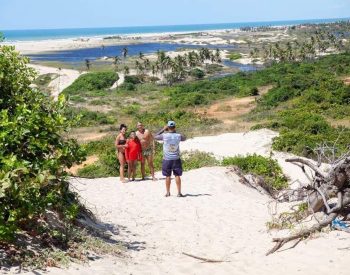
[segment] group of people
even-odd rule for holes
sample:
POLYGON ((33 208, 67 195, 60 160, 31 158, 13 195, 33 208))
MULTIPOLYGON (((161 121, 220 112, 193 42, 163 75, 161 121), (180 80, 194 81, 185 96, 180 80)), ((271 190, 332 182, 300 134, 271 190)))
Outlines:
POLYGON ((147 161, 152 176, 152 180, 156 181, 154 165, 153 160, 154 160, 155 140, 163 142, 163 150, 162 173, 165 177, 166 187, 166 197, 170 197, 171 174, 175 176, 178 194, 176 195, 179 197, 183 197, 181 190, 182 163, 180 157, 179 143, 185 140, 186 137, 176 132, 176 125, 174 121, 168 121, 167 125, 161 130, 154 135, 140 122, 137 123, 137 131, 131 131, 127 138, 127 126, 124 124, 120 124, 119 133, 116 138, 115 143, 118 158, 120 165, 120 179, 123 183, 135 180, 136 174, 137 163, 141 162, 141 170, 142 180, 146 179, 145 166, 147 161), (125 178, 124 168, 127 163, 128 167, 128 179, 125 178))

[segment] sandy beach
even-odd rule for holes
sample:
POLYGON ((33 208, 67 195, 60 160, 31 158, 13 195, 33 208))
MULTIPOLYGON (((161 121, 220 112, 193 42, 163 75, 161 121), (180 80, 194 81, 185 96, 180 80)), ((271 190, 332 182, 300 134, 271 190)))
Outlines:
MULTIPOLYGON (((346 250, 350 245, 350 239, 347 233, 337 231, 315 234, 312 238, 302 242, 291 250, 292 243, 279 252, 269 256, 264 255, 273 246, 272 237, 289 234, 289 230, 268 232, 266 223, 272 219, 268 208, 270 199, 254 190, 241 184, 237 176, 224 167, 211 167, 185 172, 183 178, 183 192, 186 198, 164 197, 164 185, 161 175, 157 173, 160 180, 156 182, 148 181, 121 184, 118 178, 94 179, 76 179, 71 182, 87 204, 97 215, 102 223, 114 228, 117 233, 114 238, 125 242, 129 248, 124 258, 108 257, 81 265, 74 264, 67 269, 50 269, 47 274, 100 274, 260 274, 264 275, 297 274, 313 275, 332 274, 347 275, 348 255, 346 250), (207 263, 184 254, 219 261, 215 263, 207 263)), ((265 155, 270 151, 271 140, 277 134, 268 130, 260 130, 256 132, 228 134, 219 136, 195 138, 182 143, 182 150, 195 149, 211 152, 219 157, 256 152, 265 155)), ((285 166, 283 171, 291 177, 299 177, 300 173, 297 169, 285 166)), ((287 156, 276 155, 279 162, 287 156)), ((175 194, 175 186, 172 186, 172 193, 175 194)))
MULTIPOLYGON (((99 37, 81 37, 61 39, 54 39, 31 41, 9 41, 0 43, 2 45, 10 45, 15 46, 16 49, 23 54, 31 54, 56 51, 77 49, 98 47, 112 45, 125 45, 137 43, 158 42, 166 42, 186 44, 192 44, 203 45, 210 44, 214 45, 219 44, 227 44, 226 40, 216 37, 228 33, 224 30, 215 30, 213 31, 191 32, 167 33, 133 34, 129 35, 103 36, 99 37)), ((238 30, 232 30, 232 33, 238 33, 238 30)))

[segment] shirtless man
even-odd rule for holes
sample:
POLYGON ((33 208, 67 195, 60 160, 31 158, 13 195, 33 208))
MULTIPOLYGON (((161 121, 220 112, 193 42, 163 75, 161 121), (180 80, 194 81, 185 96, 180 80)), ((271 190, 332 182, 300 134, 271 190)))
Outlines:
POLYGON ((151 173, 151 175, 153 180, 156 180, 154 171, 154 167, 153 160, 154 156, 153 152, 154 148, 154 140, 153 136, 150 132, 149 130, 145 129, 142 123, 138 121, 137 126, 138 132, 137 130, 136 134, 139 139, 141 143, 142 149, 142 153, 143 157, 141 163, 141 172, 143 180, 145 177, 145 161, 146 159, 151 173))

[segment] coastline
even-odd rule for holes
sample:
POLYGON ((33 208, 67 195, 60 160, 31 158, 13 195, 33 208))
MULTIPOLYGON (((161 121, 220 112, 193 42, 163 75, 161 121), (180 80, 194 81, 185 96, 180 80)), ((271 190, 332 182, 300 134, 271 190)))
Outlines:
MULTIPOLYGON (((100 47, 104 46, 138 44, 151 42, 164 43, 206 45, 210 44, 215 45, 240 44, 245 42, 240 39, 234 39, 235 37, 248 32, 240 29, 246 27, 258 28, 262 27, 273 28, 273 31, 283 31, 292 26, 311 24, 318 24, 336 22, 344 20, 350 20, 349 18, 335 18, 333 19, 317 19, 301 20, 256 22, 217 24, 186 25, 172 26, 154 26, 155 29, 169 28, 169 30, 155 32, 146 30, 153 27, 144 27, 143 32, 141 27, 109 28, 95 28, 101 31, 111 29, 117 30, 113 33, 108 33, 96 35, 86 35, 81 32, 81 35, 75 35, 70 37, 69 30, 73 32, 81 29, 62 29, 57 31, 67 31, 67 38, 61 38, 62 32, 53 38, 49 38, 26 40, 7 40, 1 43, 0 45, 10 45, 15 46, 17 50, 23 54, 36 54, 46 52, 52 52, 76 49, 100 47), (203 29, 197 30, 186 30, 176 31, 176 28, 197 27, 202 25, 203 29), (131 33, 118 33, 117 29, 130 29, 131 33), (217 29, 209 28, 216 25, 217 29), (231 36, 232 40, 225 38, 231 36)), ((36 32, 40 30, 18 30, 18 32, 36 32)), ((48 31, 56 32, 54 30, 42 30, 48 31)))
MULTIPOLYGON (((116 45, 122 45, 139 44, 152 42, 163 43, 168 42, 176 44, 180 42, 175 40, 176 36, 180 36, 177 38, 181 40, 181 36, 185 36, 189 40, 181 44, 191 44, 206 45, 205 43, 201 43, 202 40, 209 40, 204 37, 221 35, 229 33, 234 34, 238 34, 243 31, 237 29, 215 30, 195 32, 179 32, 173 33, 171 32, 161 33, 134 34, 103 36, 79 37, 70 38, 41 40, 21 41, 7 41, 0 43, 0 45, 4 45, 15 46, 17 50, 23 54, 34 54, 46 52, 62 51, 67 50, 98 47, 116 45), (193 39, 199 35, 201 35, 201 39, 193 39)), ((227 44, 227 42, 223 40, 221 44, 223 45, 227 44)))

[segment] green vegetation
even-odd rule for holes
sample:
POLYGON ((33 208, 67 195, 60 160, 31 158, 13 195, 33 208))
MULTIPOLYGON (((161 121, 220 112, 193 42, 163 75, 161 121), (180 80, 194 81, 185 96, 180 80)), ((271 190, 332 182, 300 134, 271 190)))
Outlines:
POLYGON ((234 52, 232 52, 228 54, 228 58, 231 60, 236 60, 242 58, 242 55, 240 53, 234 52))
POLYGON ((77 108, 67 107, 64 112, 66 117, 76 121, 75 122, 72 126, 79 127, 85 127, 103 125, 109 125, 114 123, 115 119, 114 115, 112 114, 99 112, 89 111, 88 109, 84 108, 77 108))
POLYGON ((189 151, 191 152, 184 151, 182 154, 183 163, 183 167, 184 171, 190 171, 188 170, 198 169, 203 167, 207 167, 218 166, 220 163, 212 154, 198 151, 189 151))
POLYGON ((239 157, 224 158, 221 165, 227 166, 231 165, 235 165, 239 167, 244 173, 251 173, 263 177, 270 190, 275 191, 281 190, 287 186, 287 180, 283 173, 281 168, 276 161, 271 158, 267 158, 259 155, 253 154, 255 155, 249 155, 245 157, 237 156, 239 157))
POLYGON ((313 149, 318 145, 325 142, 332 144, 337 140, 337 146, 340 153, 345 151, 350 143, 349 132, 349 128, 341 127, 333 127, 330 122, 350 118, 350 87, 345 85, 339 78, 343 75, 350 75, 350 68, 348 65, 350 61, 350 54, 346 53, 345 54, 333 55, 321 58, 313 62, 291 63, 276 64, 256 74, 264 75, 275 86, 266 95, 262 96, 258 102, 258 106, 250 116, 253 120, 264 121, 254 128, 266 127, 280 131, 280 136, 274 140, 273 148, 277 150, 287 151, 310 157, 314 156, 313 149))
POLYGON ((101 90, 105 89, 110 88, 119 78, 118 74, 114 72, 91 72, 82 75, 77 79, 74 82, 74 83, 64 90, 63 93, 67 95, 74 95, 80 93, 78 92, 87 91, 101 90))
POLYGON ((308 208, 309 208, 307 203, 302 203, 298 205, 297 205, 295 210, 290 212, 284 212, 280 214, 277 218, 274 217, 272 221, 266 223, 267 228, 270 230, 277 229, 277 230, 286 229, 291 229, 294 227, 295 223, 297 223, 301 221, 307 217, 309 213, 308 208))
POLYGON ((191 69, 190 75, 195 78, 198 79, 203 79, 205 75, 205 72, 203 70, 196 68, 192 70, 191 69))
POLYGON ((270 80, 271 79, 265 78, 265 75, 257 74, 239 73, 235 75, 223 78, 212 80, 205 80, 181 84, 165 89, 165 94, 170 98, 165 102, 166 106, 171 106, 176 108, 195 107, 193 106, 207 105, 217 100, 223 99, 227 97, 237 96, 240 97, 254 95, 256 94, 256 87, 259 86, 269 84, 270 80))
POLYGON ((302 61, 315 59, 318 56, 323 53, 327 53, 336 51, 341 52, 347 49, 350 45, 344 44, 343 39, 346 35, 343 32, 341 36, 339 32, 318 29, 313 32, 308 32, 308 36, 295 40, 282 43, 278 42, 273 44, 271 43, 267 48, 265 44, 260 48, 254 48, 250 53, 251 58, 257 58, 259 57, 266 61, 275 61, 280 62, 291 61, 289 62, 298 61, 302 61))
POLYGON ((57 247, 62 248, 70 248, 71 234, 76 217, 83 209, 77 200, 75 194, 69 191, 65 168, 84 160, 84 153, 75 140, 64 138, 63 134, 69 129, 74 121, 65 117, 66 102, 62 96, 57 101, 53 101, 42 93, 29 87, 35 77, 34 69, 27 67, 28 60, 14 51, 14 47, 0 46, 0 131, 1 135, 0 146, 0 249, 6 248, 1 251, 0 264, 14 259, 21 263, 23 258, 41 254, 35 250, 45 248, 53 250, 57 247), (49 221, 48 216, 58 220, 59 226, 55 226, 49 221), (31 246, 27 244, 34 240, 31 246))

